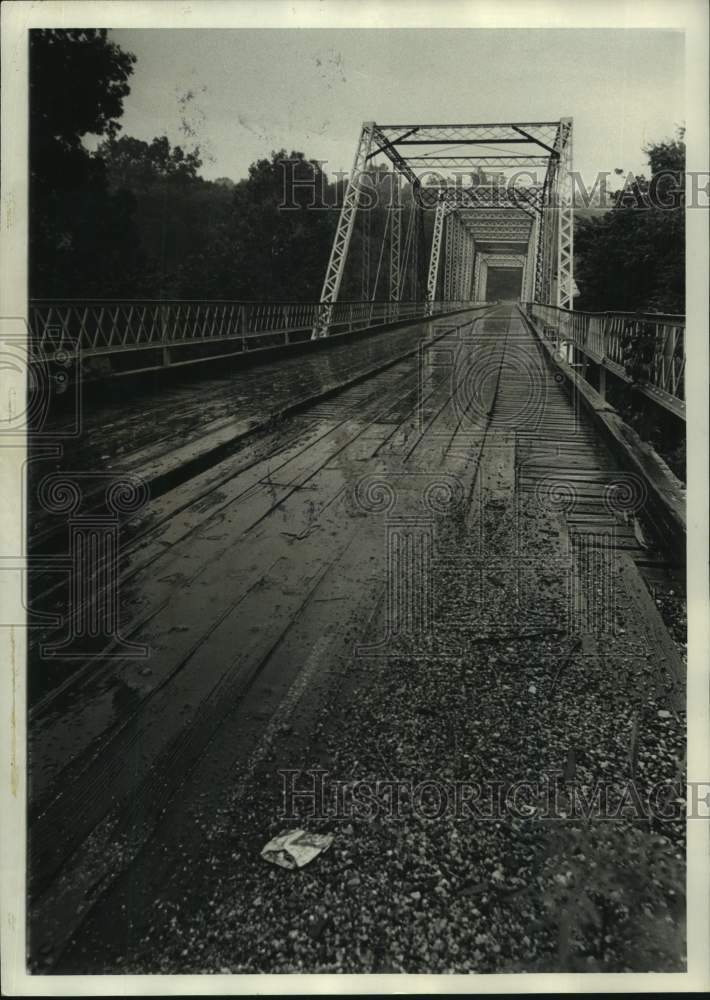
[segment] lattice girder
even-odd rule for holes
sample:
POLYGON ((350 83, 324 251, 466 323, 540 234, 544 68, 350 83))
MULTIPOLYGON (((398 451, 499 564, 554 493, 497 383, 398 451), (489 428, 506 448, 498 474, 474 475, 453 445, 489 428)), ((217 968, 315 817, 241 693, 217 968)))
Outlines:
POLYGON ((442 198, 437 206, 434 223, 427 284, 427 292, 428 312, 430 312, 432 304, 435 300, 438 280, 440 253, 446 215, 448 210, 445 202, 442 198))
POLYGON ((391 302, 398 302, 400 298, 401 270, 401 223, 402 211, 400 201, 400 177, 396 173, 393 177, 392 204, 389 209, 391 213, 390 236, 390 277, 389 298, 391 302))
MULTIPOLYGON (((337 301, 362 188, 362 174, 370 170, 375 156, 386 156, 397 178, 406 178, 421 209, 435 211, 426 290, 427 301, 435 302, 443 263, 443 296, 450 301, 467 300, 471 293, 480 295, 489 261, 504 256, 507 246, 518 251, 524 266, 523 297, 573 307, 573 243, 572 118, 561 118, 554 121, 453 124, 363 124, 345 193, 321 296, 321 309, 314 337, 328 334, 330 307, 337 301), (538 181, 537 168, 544 168, 544 177, 538 181), (456 172, 455 178, 443 174, 447 169, 456 172)), ((403 249, 401 210, 390 210, 390 301, 400 301, 403 294, 403 269, 408 263, 414 230, 408 229, 403 249)), ((369 250, 363 252, 363 291, 369 287, 369 250)), ((410 282, 416 295, 418 282, 410 282)))
POLYGON ((353 230, 356 214, 363 186, 362 182, 375 128, 374 123, 365 123, 362 127, 351 171, 345 193, 320 299, 322 307, 320 311, 319 321, 313 331, 312 338, 328 336, 332 304, 337 300, 353 230))

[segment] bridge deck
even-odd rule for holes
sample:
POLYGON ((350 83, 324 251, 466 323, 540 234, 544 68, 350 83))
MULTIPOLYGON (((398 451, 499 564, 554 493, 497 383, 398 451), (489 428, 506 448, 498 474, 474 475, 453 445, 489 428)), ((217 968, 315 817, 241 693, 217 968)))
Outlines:
POLYGON ((417 343, 426 337, 432 324, 418 322, 387 331, 377 331, 360 339, 334 344, 313 353, 300 353, 257 364, 247 355, 224 363, 218 375, 211 364, 212 374, 195 381, 194 372, 176 368, 169 382, 163 378, 143 388, 127 407, 125 392, 119 381, 102 389, 105 395, 98 406, 95 399, 83 408, 81 435, 66 442, 61 460, 63 468, 114 468, 124 472, 134 472, 149 480, 184 464, 185 460, 219 442, 239 437, 256 424, 298 401, 321 393, 325 388, 351 379, 416 348, 417 343))
MULTIPOLYGON (((665 842, 629 821, 612 824, 604 836, 541 819, 540 776, 557 771, 587 787, 607 779, 618 793, 632 776, 642 791, 679 773, 683 741, 679 656, 633 563, 642 552, 638 529, 622 510, 634 488, 569 401, 516 310, 498 307, 475 324, 467 315, 434 332, 426 349, 283 422, 151 503, 121 566, 123 636, 151 648, 147 660, 104 660, 51 692, 36 706, 32 730, 30 864, 34 884, 31 922, 39 968, 65 972, 147 969, 159 954, 165 971, 231 970, 496 971, 558 955, 555 920, 589 864, 617 867, 632 845, 658 854, 677 893, 677 913, 650 883, 634 887, 645 935, 664 933, 669 969, 677 959, 666 918, 682 922, 682 871, 676 858, 684 823, 664 824, 665 842), (493 822, 448 808, 435 824, 418 815, 303 819, 308 827, 336 833, 333 848, 298 874, 267 865, 258 855, 262 846, 284 827, 281 770, 321 766, 346 790, 359 781, 504 783, 530 782, 528 814, 505 812, 493 822)), ((192 390, 176 389, 154 403, 157 419, 170 405, 169 433, 205 434, 222 421, 243 420, 255 392, 265 408, 292 391, 294 371, 301 390, 344 374, 339 349, 283 368, 248 372, 192 390)), ((137 435, 135 417, 117 413, 110 429, 114 442, 137 441, 128 466, 141 469, 153 444, 137 435)), ((376 363, 372 340, 347 348, 362 370, 376 363)), ((393 356, 415 346, 409 329, 386 334, 393 356)), ((620 942, 598 946, 611 962, 620 942)), ((87 437, 102 455, 98 426, 87 437)))

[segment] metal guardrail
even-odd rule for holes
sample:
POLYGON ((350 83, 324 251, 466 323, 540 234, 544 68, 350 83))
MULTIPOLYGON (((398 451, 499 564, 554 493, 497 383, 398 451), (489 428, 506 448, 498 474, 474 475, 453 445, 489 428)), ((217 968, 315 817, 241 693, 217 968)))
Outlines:
MULTIPOLYGON (((84 359, 143 350, 167 351, 162 364, 170 364, 169 348, 223 342, 233 353, 307 339, 319 316, 320 303, 314 302, 276 302, 164 300, 31 300, 29 306, 29 327, 34 346, 48 359, 58 352, 74 354, 79 352, 84 359)), ((357 301, 336 303, 332 307, 330 326, 334 333, 347 332, 477 305, 466 302, 435 302, 428 307, 426 302, 381 302, 357 301)))
POLYGON ((558 346, 565 342, 570 343, 589 361, 629 384, 635 381, 625 366, 625 341, 643 338, 651 345, 643 379, 637 386, 648 398, 685 420, 685 316, 649 313, 593 313, 572 311, 546 304, 534 302, 524 304, 527 314, 541 325, 543 335, 556 341, 558 346))

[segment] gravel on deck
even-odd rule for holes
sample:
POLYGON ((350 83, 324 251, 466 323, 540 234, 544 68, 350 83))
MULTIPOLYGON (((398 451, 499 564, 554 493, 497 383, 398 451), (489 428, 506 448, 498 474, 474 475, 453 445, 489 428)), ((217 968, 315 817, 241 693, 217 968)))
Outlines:
MULTIPOLYGON (((385 656, 354 658, 310 729, 283 724, 252 776, 205 828, 205 853, 211 894, 206 903, 156 910, 150 933, 122 968, 134 972, 332 972, 679 971, 684 963, 684 806, 682 800, 684 723, 658 694, 633 607, 621 592, 603 651, 581 634, 563 631, 566 579, 559 569, 559 525, 529 502, 523 512, 531 570, 509 549, 504 528, 511 509, 491 498, 482 511, 489 531, 498 536, 496 570, 484 580, 485 605, 479 605, 481 578, 468 531, 453 518, 441 527, 436 562, 437 649, 403 645, 385 656), (300 826, 336 835, 333 846, 302 870, 286 871, 261 859, 259 850, 279 831, 300 826), (284 820, 284 789, 325 788, 333 816, 317 819, 307 796, 296 804, 298 819, 284 820), (678 802, 659 798, 658 810, 675 819, 639 818, 638 806, 660 782, 666 792, 678 783, 678 802), (597 781, 605 788, 607 818, 585 817, 584 802, 593 802, 597 781), (485 793, 476 801, 472 786, 495 789, 509 808, 489 810, 485 793), (399 782, 400 812, 391 807, 392 785, 399 782), (368 803, 363 790, 378 785, 382 793, 368 803), (284 779, 282 768, 304 772, 284 779), (511 786, 525 782, 511 801, 511 786)), ((362 640, 373 642, 384 633, 382 612, 362 640)), ((590 581, 581 581, 585 600, 593 599, 590 581)))

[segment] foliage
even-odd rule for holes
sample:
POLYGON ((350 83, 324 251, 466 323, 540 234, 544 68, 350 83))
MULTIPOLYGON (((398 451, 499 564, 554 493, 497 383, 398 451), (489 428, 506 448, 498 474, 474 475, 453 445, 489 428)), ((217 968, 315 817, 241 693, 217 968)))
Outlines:
POLYGON ((179 146, 172 147, 165 135, 147 142, 126 136, 107 140, 98 147, 97 154, 105 165, 109 186, 116 195, 131 196, 135 201, 137 237, 145 258, 142 284, 148 297, 177 297, 181 294, 180 275, 192 257, 198 256, 211 244, 217 245, 215 233, 220 221, 228 209, 229 193, 224 187, 210 184, 199 176, 201 161, 198 148, 188 152, 179 146))
POLYGON ((79 147, 79 139, 87 133, 114 136, 120 128, 118 121, 123 109, 123 99, 129 92, 128 80, 136 60, 132 54, 124 52, 114 43, 108 41, 106 30, 40 30, 30 32, 30 57, 31 61, 30 98, 32 113, 30 124, 32 141, 38 154, 42 143, 56 142, 74 148, 79 147))
POLYGON ((164 136, 155 138, 149 143, 127 136, 118 139, 111 137, 98 147, 97 153, 105 162, 110 183, 114 187, 128 189, 134 192, 145 191, 158 182, 169 182, 177 184, 188 184, 198 179, 198 171, 202 164, 199 155, 199 149, 185 153, 179 145, 171 149, 168 139, 164 136))
POLYGON ((648 159, 652 176, 656 176, 664 172, 671 172, 677 175, 677 179, 682 182, 683 172, 685 168, 685 127, 679 127, 676 138, 647 145, 643 150, 648 159))
POLYGON ((303 153, 281 150, 251 165, 247 178, 238 182, 234 189, 231 211, 225 230, 224 249, 228 252, 233 292, 238 298, 311 300, 319 298, 325 265, 330 251, 335 220, 327 206, 333 190, 317 161, 308 161, 303 153))
MULTIPOLYGON (((330 181, 319 164, 299 152, 277 151, 251 165, 248 176, 236 182, 225 176, 211 183, 200 176, 201 150, 173 146, 164 135, 147 142, 119 134, 122 110, 136 58, 109 41, 105 30, 39 30, 30 32, 30 289, 33 297, 185 297, 317 300, 330 252, 345 181, 330 181), (104 137, 96 153, 90 154, 81 141, 88 134, 104 137), (295 180, 289 205, 284 208, 284 188, 295 180)), ((604 215, 577 219, 576 240, 577 309, 684 311, 684 220, 682 194, 685 148, 682 129, 676 137, 646 147, 651 178, 629 176, 615 207, 604 215)), ((385 243, 392 179, 374 166, 367 177, 378 198, 365 223, 363 211, 352 235, 350 262, 339 293, 342 299, 360 299, 364 292, 360 268, 369 246, 371 296, 388 297, 389 251, 385 243)), ((418 276, 414 275, 415 252, 411 246, 403 298, 422 294, 425 277, 424 242, 430 243, 434 211, 423 211, 424 241, 418 241, 418 276)), ((402 250, 406 244, 413 190, 405 184, 402 191, 402 250)))
POLYGON ((684 313, 684 269, 685 265, 684 186, 685 148, 682 129, 677 138, 647 146, 644 151, 650 161, 651 177, 629 175, 614 207, 600 218, 579 219, 575 233, 575 273, 581 293, 575 303, 576 309, 593 311, 650 311, 674 313, 684 313))
POLYGON ((103 161, 89 153, 80 140, 88 133, 115 137, 135 57, 108 41, 105 30, 40 30, 30 31, 30 287, 32 296, 84 296, 129 293, 134 289, 140 266, 133 220, 133 199, 129 193, 110 194, 103 161))

